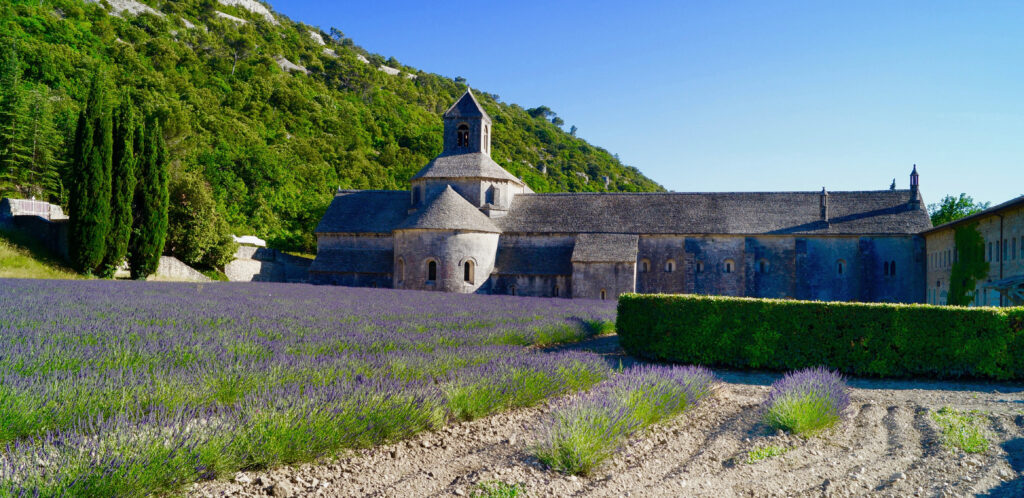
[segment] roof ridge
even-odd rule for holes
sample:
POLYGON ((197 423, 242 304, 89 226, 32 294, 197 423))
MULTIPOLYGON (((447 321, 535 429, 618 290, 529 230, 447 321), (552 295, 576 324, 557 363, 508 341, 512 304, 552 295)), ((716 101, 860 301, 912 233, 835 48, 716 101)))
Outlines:
MULTIPOLYGON (((697 195, 701 196, 714 195, 753 195, 776 194, 785 194, 789 195, 796 194, 820 195, 821 191, 736 191, 714 192, 569 192, 531 193, 517 194, 516 197, 523 196, 585 196, 598 195, 609 196, 613 195, 624 196, 655 196, 686 195, 690 196, 697 195)), ((828 195, 839 194, 857 194, 882 193, 891 195, 893 193, 909 193, 910 189, 899 189, 895 190, 887 189, 879 190, 828 191, 828 195)))

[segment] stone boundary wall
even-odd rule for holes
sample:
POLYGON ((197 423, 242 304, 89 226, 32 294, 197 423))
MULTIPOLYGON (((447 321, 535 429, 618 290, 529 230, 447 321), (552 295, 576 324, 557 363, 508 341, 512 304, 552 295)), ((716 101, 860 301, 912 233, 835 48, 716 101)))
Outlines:
POLYGON ((235 259, 225 266, 225 273, 229 280, 235 282, 277 282, 306 283, 309 279, 309 268, 313 261, 309 259, 290 255, 277 250, 250 246, 240 246, 235 254, 235 259))

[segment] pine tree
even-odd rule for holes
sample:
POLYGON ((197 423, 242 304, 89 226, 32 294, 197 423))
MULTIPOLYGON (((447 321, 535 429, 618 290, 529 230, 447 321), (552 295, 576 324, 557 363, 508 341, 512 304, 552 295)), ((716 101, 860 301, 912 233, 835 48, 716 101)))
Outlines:
POLYGON ((128 246, 133 224, 133 200, 136 188, 136 157, 135 153, 136 141, 136 121, 131 99, 125 95, 116 114, 113 129, 113 167, 111 179, 111 226, 107 237, 105 257, 102 264, 102 277, 112 277, 117 268, 125 259, 128 252, 128 246))
POLYGON ((70 224, 69 229, 69 252, 72 263, 81 273, 90 274, 98 268, 105 255, 106 239, 110 224, 110 181, 113 149, 111 116, 105 93, 105 78, 101 72, 93 79, 85 108, 80 112, 72 155, 69 207, 70 224))
POLYGON ((0 186, 10 190, 20 190, 21 185, 17 177, 30 157, 24 146, 25 140, 24 133, 26 109, 21 82, 21 63, 12 42, 4 41, 0 47, 0 182, 0 186))
POLYGON ((138 160, 138 181, 135 197, 134 227, 129 247, 129 262, 133 279, 143 279, 152 274, 157 270, 167 234, 168 220, 168 179, 166 153, 162 129, 158 120, 153 116, 147 120, 143 133, 143 144, 142 153, 138 160))
POLYGON ((48 87, 41 85, 28 92, 26 101, 27 109, 25 132, 25 147, 29 154, 28 163, 21 169, 22 173, 17 180, 24 186, 23 193, 51 199, 59 197, 60 181, 58 168, 57 151, 60 141, 60 137, 53 120, 53 106, 50 99, 51 92, 48 87))

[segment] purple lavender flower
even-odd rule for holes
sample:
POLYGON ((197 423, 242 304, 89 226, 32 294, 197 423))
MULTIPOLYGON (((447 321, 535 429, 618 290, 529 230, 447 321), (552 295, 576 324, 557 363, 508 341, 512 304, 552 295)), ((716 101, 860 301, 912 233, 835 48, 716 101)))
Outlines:
POLYGON ((769 426, 796 434, 810 434, 835 425, 841 418, 850 401, 848 387, 843 376, 824 367, 816 367, 789 373, 772 384, 770 393, 766 404, 765 421, 769 426))

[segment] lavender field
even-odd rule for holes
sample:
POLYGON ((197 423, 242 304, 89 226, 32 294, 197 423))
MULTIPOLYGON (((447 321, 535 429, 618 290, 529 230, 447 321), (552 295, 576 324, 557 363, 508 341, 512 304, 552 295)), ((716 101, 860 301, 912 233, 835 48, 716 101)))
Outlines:
POLYGON ((227 475, 235 471, 308 461, 344 450, 394 441, 462 419, 467 420, 587 388, 608 377, 611 371, 599 357, 583 353, 547 353, 531 346, 578 340, 607 328, 615 316, 614 302, 465 295, 276 284, 161 284, 134 282, 0 280, 0 492, 0 496, 138 496, 176 490, 191 482, 227 475))

